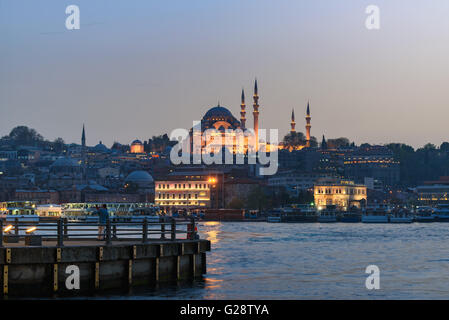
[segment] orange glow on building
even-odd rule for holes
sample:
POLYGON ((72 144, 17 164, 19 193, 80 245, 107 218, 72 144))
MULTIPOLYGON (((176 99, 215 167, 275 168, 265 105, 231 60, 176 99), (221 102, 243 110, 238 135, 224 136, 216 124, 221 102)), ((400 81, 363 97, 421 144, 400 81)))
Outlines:
POLYGON ((133 153, 144 153, 144 146, 140 140, 137 140, 133 141, 130 148, 130 152, 133 153))

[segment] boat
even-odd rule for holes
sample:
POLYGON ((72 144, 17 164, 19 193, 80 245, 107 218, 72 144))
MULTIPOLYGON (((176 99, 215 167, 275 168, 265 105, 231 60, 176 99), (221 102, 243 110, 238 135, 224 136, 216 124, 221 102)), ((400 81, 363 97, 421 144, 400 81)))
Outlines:
POLYGON ((337 217, 336 206, 332 205, 329 205, 323 210, 318 211, 317 222, 324 223, 337 222, 337 217))
POLYGON ((449 204, 438 204, 434 210, 433 213, 435 217, 435 221, 438 222, 449 222, 449 204))
POLYGON ((398 210, 393 210, 389 218, 390 223, 412 223, 413 221, 413 216, 410 214, 408 210, 404 209, 396 209, 398 210))
POLYGON ((279 223, 282 221, 281 216, 283 212, 281 209, 273 209, 275 210, 271 210, 268 214, 266 221, 270 223, 279 223))
POLYGON ((273 222, 280 223, 278 222, 289 223, 300 223, 317 222, 317 215, 315 211, 309 210, 302 210, 299 208, 279 208, 270 211, 267 217, 267 222, 273 222))
POLYGON ((1 206, 0 212, 5 218, 6 222, 10 223, 16 221, 16 218, 20 222, 24 222, 39 223, 39 217, 36 212, 36 203, 33 201, 8 201, 6 202, 2 202, 0 208, 1 206))
POLYGON ((414 217, 414 221, 417 222, 423 223, 434 222, 435 220, 435 216, 431 207, 422 206, 416 208, 416 212, 414 217))
POLYGON ((285 208, 283 213, 281 216, 281 222, 294 223, 304 223, 317 222, 317 220, 318 216, 315 210, 308 210, 297 208, 285 208))
POLYGON ((337 220, 338 222, 351 223, 360 222, 361 220, 361 214, 360 210, 355 208, 352 208, 348 211, 344 211, 337 214, 337 220))
POLYGON ((362 216, 361 221, 364 223, 388 223, 389 221, 389 213, 390 211, 388 207, 384 205, 376 205, 378 206, 370 207, 366 208, 365 212, 362 216))

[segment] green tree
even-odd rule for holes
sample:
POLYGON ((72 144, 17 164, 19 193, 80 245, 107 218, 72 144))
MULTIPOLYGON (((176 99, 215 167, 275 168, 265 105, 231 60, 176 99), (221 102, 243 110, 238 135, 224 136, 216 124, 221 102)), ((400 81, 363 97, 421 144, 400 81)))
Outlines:
POLYGON ((18 145, 36 145, 39 143, 44 141, 43 137, 38 133, 37 133, 35 129, 28 128, 27 126, 17 126, 10 131, 9 138, 13 141, 18 145))
POLYGON ((228 203, 227 207, 231 209, 240 209, 244 208, 245 204, 245 203, 241 198, 237 197, 233 197, 229 203, 228 203))

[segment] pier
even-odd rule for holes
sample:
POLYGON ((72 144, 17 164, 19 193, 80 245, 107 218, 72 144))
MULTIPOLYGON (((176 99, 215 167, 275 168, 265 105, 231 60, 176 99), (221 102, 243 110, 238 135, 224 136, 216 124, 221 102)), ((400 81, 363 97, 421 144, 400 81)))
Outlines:
POLYGON ((69 222, 62 219, 35 224, 16 221, 8 226, 0 218, 0 263, 2 296, 32 296, 41 297, 55 294, 68 295, 90 294, 98 291, 112 289, 125 289, 134 286, 149 286, 164 282, 189 280, 199 278, 206 273, 206 252, 210 250, 210 241, 200 239, 196 236, 195 221, 177 222, 173 220, 168 222, 150 223, 145 220, 141 223, 125 223, 110 221, 105 227, 105 240, 97 240, 98 232, 98 224, 89 223, 69 222), (67 285, 68 281, 77 284, 73 286, 67 285))

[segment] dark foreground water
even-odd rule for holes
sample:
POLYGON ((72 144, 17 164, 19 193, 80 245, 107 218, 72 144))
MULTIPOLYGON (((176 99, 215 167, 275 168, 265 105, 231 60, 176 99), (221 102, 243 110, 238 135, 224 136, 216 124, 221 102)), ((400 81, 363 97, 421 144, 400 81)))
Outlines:
POLYGON ((396 225, 392 224, 346 224, 342 223, 326 224, 271 224, 262 222, 246 223, 230 223, 206 222, 198 224, 201 237, 210 240, 212 244, 212 251, 207 253, 207 273, 203 281, 169 286, 157 289, 140 289, 132 293, 103 296, 97 298, 128 299, 391 299, 449 299, 449 224, 441 223, 396 225), (367 266, 374 264, 380 268, 380 290, 366 290, 365 281, 368 275, 364 272, 367 266))

